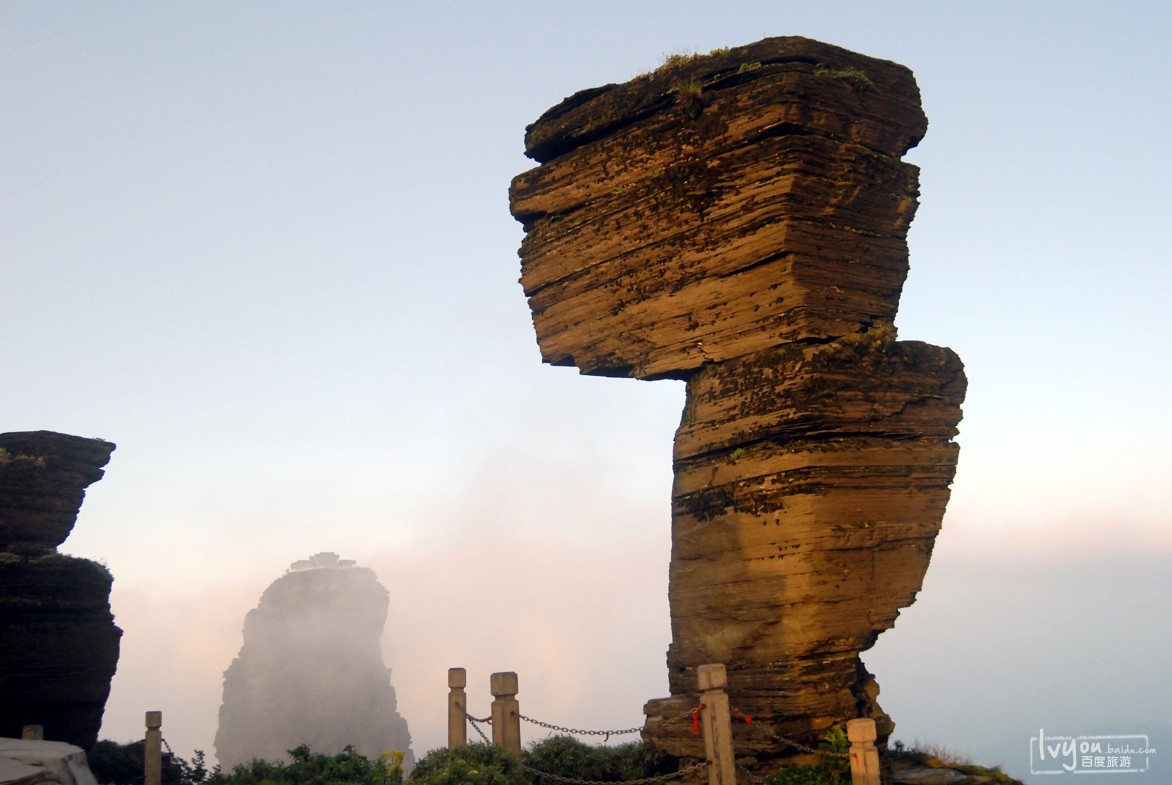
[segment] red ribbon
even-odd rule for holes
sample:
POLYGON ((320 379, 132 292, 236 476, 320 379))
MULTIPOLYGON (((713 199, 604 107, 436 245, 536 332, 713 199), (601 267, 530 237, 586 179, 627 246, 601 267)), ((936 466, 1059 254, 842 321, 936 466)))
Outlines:
POLYGON ((742 715, 739 710, 734 707, 731 712, 732 718, 738 720, 743 719, 747 725, 751 725, 752 721, 752 717, 746 714, 742 715))
POLYGON ((691 709, 692 723, 692 731, 693 735, 699 735, 699 712, 706 708, 705 704, 700 704, 698 707, 691 709))

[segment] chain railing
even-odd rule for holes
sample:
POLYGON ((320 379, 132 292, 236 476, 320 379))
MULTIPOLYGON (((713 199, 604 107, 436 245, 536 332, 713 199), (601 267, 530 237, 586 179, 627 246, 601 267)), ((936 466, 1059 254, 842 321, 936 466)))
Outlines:
POLYGON ((550 730, 574 735, 589 736, 602 736, 605 744, 611 736, 626 735, 643 731, 643 726, 616 730, 592 730, 578 729, 552 724, 520 714, 517 717, 522 721, 550 730))
MULTIPOLYGON (((465 710, 466 700, 464 691, 466 676, 463 669, 450 669, 449 674, 449 747, 466 743, 465 727, 469 721, 484 742, 495 744, 520 757, 520 725, 522 721, 551 731, 578 736, 602 737, 604 744, 613 736, 645 732, 663 737, 669 725, 690 720, 692 734, 704 736, 705 758, 695 765, 670 774, 622 782, 622 785, 643 785, 676 779, 706 768, 710 785, 735 785, 738 768, 755 785, 761 780, 736 763, 732 748, 732 723, 736 721, 752 727, 748 735, 759 743, 763 734, 770 742, 813 755, 850 761, 853 785, 879 785, 879 766, 874 721, 863 717, 846 722, 846 733, 851 745, 849 752, 814 747, 795 739, 789 738, 759 723, 754 727, 752 716, 729 705, 724 665, 714 664, 697 667, 700 695, 700 704, 674 717, 649 719, 645 726, 617 729, 582 729, 539 720, 520 713, 517 699, 517 674, 510 672, 492 674, 491 683, 493 699, 491 717, 475 718, 465 710), (492 729, 491 743, 481 726, 487 723, 492 729)), ((539 771, 522 764, 528 773, 567 785, 613 785, 617 783, 571 778, 539 771)))
POLYGON ((464 719, 466 723, 471 725, 476 732, 486 744, 492 744, 492 742, 480 727, 481 724, 488 724, 491 728, 491 717, 479 718, 475 717, 463 709, 460 705, 459 710, 463 713, 464 719))
POLYGON ((849 752, 836 752, 827 748, 815 748, 796 740, 779 735, 769 729, 766 733, 767 737, 777 743, 784 746, 793 748, 805 753, 841 759, 848 759, 851 757, 849 752))

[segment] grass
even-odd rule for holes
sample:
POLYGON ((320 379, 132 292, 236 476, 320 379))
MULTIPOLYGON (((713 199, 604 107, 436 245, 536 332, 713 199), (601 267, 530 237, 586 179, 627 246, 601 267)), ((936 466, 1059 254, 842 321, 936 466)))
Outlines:
POLYGON ((0 447, 0 464, 21 461, 31 462, 43 467, 46 463, 44 456, 34 456, 30 455, 14 454, 4 448, 0 447))
POLYGON ((916 767, 950 769, 969 775, 991 777, 993 781, 1002 785, 1023 785, 1002 771, 999 764, 991 768, 973 764, 972 760, 969 756, 938 744, 921 743, 917 739, 910 748, 899 741, 893 742, 889 747, 886 754, 886 760, 893 765, 906 764, 916 767))
POLYGON ((863 71, 857 68, 830 68, 823 65, 818 65, 814 70, 814 75, 830 78, 845 80, 859 87, 864 87, 873 88, 874 85, 869 76, 863 71))

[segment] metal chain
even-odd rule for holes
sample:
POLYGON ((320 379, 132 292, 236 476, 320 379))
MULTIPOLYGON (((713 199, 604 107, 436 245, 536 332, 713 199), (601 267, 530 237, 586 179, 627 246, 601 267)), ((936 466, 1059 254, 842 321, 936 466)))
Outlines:
POLYGON ((742 764, 738 762, 735 764, 735 768, 741 772, 749 782, 755 784, 764 782, 764 777, 755 774, 742 764))
POLYGON ((491 716, 483 718, 477 718, 470 714, 465 710, 461 709, 467 719, 477 723, 487 723, 491 724, 491 716))
MULTIPOLYGON (((571 728, 544 722, 518 713, 517 718, 550 730, 578 735, 597 736, 607 737, 617 735, 624 735, 643 731, 646 726, 636 727, 618 730, 591 730, 571 728)), ((669 723, 694 719, 694 713, 704 707, 700 706, 675 716, 663 719, 659 723, 661 728, 669 723)))
POLYGON ((162 743, 163 747, 165 747, 168 754, 175 756, 170 746, 165 737, 159 736, 162 743))
POLYGON ((472 727, 486 744, 492 744, 492 743, 482 730, 477 722, 472 722, 472 727))
POLYGON ((672 773, 633 780, 609 781, 576 779, 542 772, 525 764, 521 764, 523 770, 531 774, 544 778, 569 785, 650 785, 651 783, 664 782, 679 778, 692 773, 708 765, 708 761, 702 761, 692 766, 672 773))
POLYGON ((518 714, 519 719, 547 729, 576 735, 599 736, 607 736, 605 737, 636 733, 643 730, 643 726, 617 730, 589 730, 577 729, 556 725, 531 718, 524 715, 518 714))
POLYGON ((491 724, 491 717, 481 718, 474 717, 461 707, 461 710, 464 714, 467 721, 469 721, 473 728, 486 744, 493 744, 480 727, 480 723, 491 724))
POLYGON ((825 749, 816 749, 795 740, 783 737, 778 735, 772 731, 768 731, 768 735, 774 740, 778 742, 795 748, 801 751, 812 754, 843 759, 850 759, 850 753, 835 752, 825 749))

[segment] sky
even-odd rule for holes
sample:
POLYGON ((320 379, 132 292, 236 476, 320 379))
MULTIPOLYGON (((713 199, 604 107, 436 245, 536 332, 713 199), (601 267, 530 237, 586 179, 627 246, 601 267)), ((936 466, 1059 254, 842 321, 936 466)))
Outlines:
POLYGON ((374 569, 392 596, 383 651, 418 754, 445 743, 446 668, 468 668, 471 711, 487 713, 490 672, 518 671, 522 713, 573 728, 627 728, 641 723, 643 702, 667 694, 670 448, 684 399, 680 382, 593 378, 542 365, 518 275, 521 228, 508 214, 508 181, 535 164, 523 156, 524 126, 574 91, 636 77, 674 53, 705 52, 777 35, 803 35, 910 66, 919 83, 930 130, 905 159, 921 167, 921 204, 909 235, 911 268, 896 323, 902 337, 955 348, 969 375, 954 492, 921 595, 865 657, 902 741, 939 744, 1029 779, 1032 735, 1149 734, 1158 752, 1132 785, 1172 780, 1172 685, 1165 656, 1172 639, 1170 344, 1165 335, 1170 253, 1172 7, 1162 2, 590 2, 102 2, 11 0, 0 5, 0 304, 5 323, 0 431, 50 430, 110 440, 118 446, 61 551, 104 561, 116 576, 110 603, 125 635, 101 736, 122 741, 141 737, 145 710, 164 711, 164 736, 179 755, 212 748, 223 673, 240 647, 243 616, 291 562, 327 550, 374 569))

